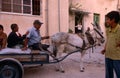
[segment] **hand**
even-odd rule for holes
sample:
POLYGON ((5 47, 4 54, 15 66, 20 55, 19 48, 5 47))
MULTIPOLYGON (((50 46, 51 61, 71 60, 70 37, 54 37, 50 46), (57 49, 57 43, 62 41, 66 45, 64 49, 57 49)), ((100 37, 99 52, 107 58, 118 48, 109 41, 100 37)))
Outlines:
POLYGON ((0 48, 0 50, 4 49, 5 48, 0 48))
POLYGON ((42 37, 42 40, 50 38, 48 37, 50 36, 46 36, 42 37))
POLYGON ((29 34, 29 31, 28 31, 24 34, 27 35, 29 34))
POLYGON ((47 39, 51 37, 49 36, 44 37, 47 39))
POLYGON ((23 51, 28 49, 26 48, 28 47, 23 47, 22 49, 23 51))
POLYGON ((120 47, 120 44, 117 44, 116 47, 120 47))
POLYGON ((101 54, 105 54, 105 50, 104 48, 101 52, 101 54))

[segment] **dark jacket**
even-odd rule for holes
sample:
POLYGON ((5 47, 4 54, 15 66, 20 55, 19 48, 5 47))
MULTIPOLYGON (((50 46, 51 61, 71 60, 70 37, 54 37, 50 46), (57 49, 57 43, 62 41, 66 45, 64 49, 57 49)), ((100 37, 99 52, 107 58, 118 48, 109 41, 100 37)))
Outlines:
POLYGON ((7 42, 8 43, 7 47, 12 48, 17 45, 20 44, 22 44, 24 39, 26 38, 26 35, 22 36, 18 36, 15 32, 11 32, 8 37, 7 42))

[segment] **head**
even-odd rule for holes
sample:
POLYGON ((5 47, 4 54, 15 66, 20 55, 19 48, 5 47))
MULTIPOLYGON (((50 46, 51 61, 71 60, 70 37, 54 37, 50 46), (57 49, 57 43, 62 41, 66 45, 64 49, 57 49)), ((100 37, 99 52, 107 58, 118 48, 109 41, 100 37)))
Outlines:
POLYGON ((0 25, 0 34, 3 33, 3 29, 4 30, 2 25, 0 25))
POLYGON ((36 29, 39 30, 41 26, 43 23, 38 20, 35 20, 33 24, 36 29))
POLYGON ((11 24, 11 30, 14 32, 18 32, 18 28, 19 29, 17 24, 13 23, 15 24, 11 24))
POLYGON ((105 24, 108 26, 112 26, 110 27, 117 26, 115 25, 119 22, 120 18, 120 15, 118 11, 112 11, 108 13, 105 15, 105 24))

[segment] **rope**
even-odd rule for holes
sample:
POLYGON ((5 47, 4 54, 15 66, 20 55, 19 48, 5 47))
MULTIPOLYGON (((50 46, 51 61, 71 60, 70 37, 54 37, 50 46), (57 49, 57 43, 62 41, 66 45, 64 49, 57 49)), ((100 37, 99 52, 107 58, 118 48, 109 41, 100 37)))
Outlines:
POLYGON ((84 48, 79 48, 78 46, 78 50, 73 51, 64 56, 63 56, 59 58, 53 58, 53 60, 51 60, 50 59, 49 64, 61 62, 62 61, 70 55, 74 53, 80 52, 81 51, 86 50, 94 46, 95 46, 97 45, 94 45, 87 47, 83 49, 84 48))
POLYGON ((80 49, 69 53, 66 55, 59 58, 53 59, 55 60, 51 60, 50 59, 49 64, 61 62, 62 61, 70 55, 74 53, 78 53, 76 52, 82 51, 80 49))

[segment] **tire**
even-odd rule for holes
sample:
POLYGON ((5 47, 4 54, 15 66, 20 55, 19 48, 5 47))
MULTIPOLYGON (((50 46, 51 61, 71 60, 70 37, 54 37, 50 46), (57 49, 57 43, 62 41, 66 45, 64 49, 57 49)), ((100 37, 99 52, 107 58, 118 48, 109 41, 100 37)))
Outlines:
POLYGON ((19 66, 20 65, 15 62, 10 60, 11 61, 5 60, 7 61, 0 62, 0 78, 22 78, 23 73, 22 68, 19 66))

